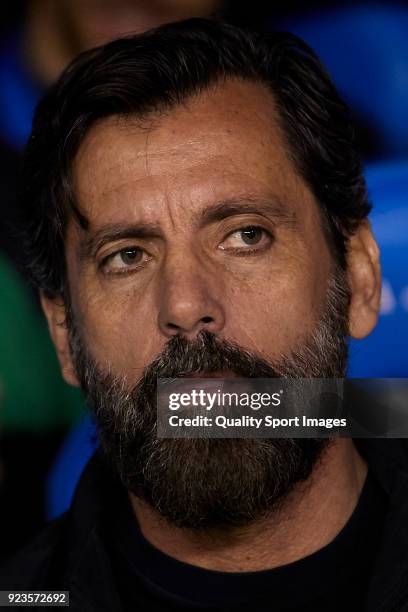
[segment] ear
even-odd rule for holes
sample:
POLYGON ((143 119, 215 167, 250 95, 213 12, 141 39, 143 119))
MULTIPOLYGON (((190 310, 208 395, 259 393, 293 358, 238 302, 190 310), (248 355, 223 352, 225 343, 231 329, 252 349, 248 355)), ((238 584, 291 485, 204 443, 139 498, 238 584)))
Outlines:
POLYGON ((352 294, 349 315, 349 333, 353 338, 361 339, 369 335, 376 325, 380 309, 381 289, 381 271, 379 253, 379 249, 372 232, 371 226, 368 220, 364 220, 360 225, 355 234, 350 238, 347 258, 348 264, 348 278, 352 294))
POLYGON ((49 298, 41 290, 40 295, 42 308, 46 317, 50 334, 56 350, 60 365, 63 378, 69 384, 79 388, 80 384, 76 375, 74 365, 72 361, 69 343, 68 330, 66 324, 66 309, 62 298, 49 298))

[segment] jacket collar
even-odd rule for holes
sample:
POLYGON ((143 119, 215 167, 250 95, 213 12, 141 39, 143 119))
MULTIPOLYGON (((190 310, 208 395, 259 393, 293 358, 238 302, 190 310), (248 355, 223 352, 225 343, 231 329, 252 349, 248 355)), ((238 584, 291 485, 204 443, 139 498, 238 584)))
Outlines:
MULTIPOLYGON (((127 493, 118 478, 105 462, 101 451, 97 450, 87 466, 79 482, 68 518, 69 526, 64 555, 64 582, 66 589, 71 591, 71 609, 83 612, 101 612, 114 609, 120 612, 121 606, 108 553, 105 547, 102 535, 118 502, 127 493)), ((373 473, 389 497, 389 508, 369 590, 366 605, 367 612, 408 612, 408 441, 396 439, 355 440, 356 446, 364 457, 373 473)))
POLYGON ((389 506, 380 546, 377 556, 366 603, 366 610, 372 612, 408 611, 408 460, 408 440, 390 439, 378 439, 376 440, 355 440, 357 447, 365 458, 371 470, 388 495, 389 501, 389 506))
POLYGON ((76 489, 71 507, 67 516, 68 526, 66 533, 67 540, 63 544, 60 558, 63 566, 64 588, 70 591, 70 607, 75 612, 109 612, 113 610, 120 612, 122 608, 116 588, 111 562, 104 543, 103 532, 116 505, 122 496, 127 493, 112 469, 108 466, 101 450, 97 449, 89 461, 81 477, 76 489))

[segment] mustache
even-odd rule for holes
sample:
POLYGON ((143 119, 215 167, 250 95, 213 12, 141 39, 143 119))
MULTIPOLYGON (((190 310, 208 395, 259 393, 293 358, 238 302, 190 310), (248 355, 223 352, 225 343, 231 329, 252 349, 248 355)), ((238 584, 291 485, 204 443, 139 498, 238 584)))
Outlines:
POLYGON ((204 374, 209 374, 222 371, 228 371, 238 376, 253 377, 269 377, 274 378, 279 376, 280 372, 267 361, 254 353, 232 342, 221 339, 211 332, 203 331, 193 340, 188 340, 182 336, 176 336, 169 341, 164 349, 144 371, 143 377, 159 377, 163 378, 180 377, 204 374))
MULTIPOLYGON (((182 336, 176 336, 169 341, 163 350, 144 370, 139 380, 129 387, 129 382, 122 378, 112 376, 107 369, 99 369, 97 365, 84 351, 84 347, 77 347, 76 354, 78 371, 83 389, 88 393, 91 388, 95 391, 95 384, 103 390, 107 401, 114 397, 132 398, 133 404, 139 406, 141 414, 153 413, 152 399, 156 396, 158 378, 179 378, 195 376, 199 378, 201 374, 209 374, 223 371, 227 371, 239 377, 252 378, 276 378, 281 376, 281 372, 260 356, 231 342, 221 339, 211 332, 203 331, 193 340, 188 340, 182 336)), ((88 401, 93 409, 99 413, 101 408, 101 394, 98 393, 99 399, 99 406, 91 399, 96 394, 92 393, 88 401)))
POLYGON ((179 378, 195 376, 199 378, 201 374, 209 374, 226 370, 239 377, 252 378, 276 378, 282 375, 280 371, 260 356, 232 342, 226 341, 207 331, 201 331, 194 340, 189 340, 182 336, 176 336, 168 341, 162 352, 145 368, 140 379, 130 385, 128 379, 112 375, 109 369, 99 367, 87 352, 85 347, 78 337, 78 343, 72 347, 75 351, 77 372, 86 395, 88 405, 100 421, 110 421, 121 405, 127 407, 125 419, 129 428, 133 431, 144 421, 145 425, 153 426, 156 417, 155 407, 158 378, 179 378), (116 407, 113 411, 105 410, 109 404, 116 407))

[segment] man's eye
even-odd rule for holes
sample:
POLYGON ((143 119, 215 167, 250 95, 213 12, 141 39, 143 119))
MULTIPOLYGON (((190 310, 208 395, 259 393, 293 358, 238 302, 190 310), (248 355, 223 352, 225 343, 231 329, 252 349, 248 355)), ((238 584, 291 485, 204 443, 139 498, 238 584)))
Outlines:
POLYGON ((141 266, 146 262, 150 260, 151 258, 145 250, 139 247, 129 247, 121 250, 106 257, 102 262, 102 266, 107 273, 116 272, 125 272, 141 266))
POLYGON ((272 238, 269 232, 262 228, 257 226, 248 226, 231 232, 219 247, 221 250, 231 250, 235 249, 243 251, 247 250, 251 252, 251 247, 255 247, 255 249, 261 249, 271 244, 272 238))

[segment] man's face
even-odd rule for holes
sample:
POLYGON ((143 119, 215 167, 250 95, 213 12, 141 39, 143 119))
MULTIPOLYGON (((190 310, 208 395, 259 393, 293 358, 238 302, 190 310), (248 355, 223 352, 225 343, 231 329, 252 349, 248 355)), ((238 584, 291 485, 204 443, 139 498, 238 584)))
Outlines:
POLYGON ((58 318, 58 303, 42 299, 67 382, 83 386, 90 406, 96 415, 103 446, 114 461, 126 486, 174 523, 187 527, 203 528, 243 524, 268 511, 300 481, 308 477, 325 445, 323 440, 162 440, 155 438, 154 384, 157 376, 167 377, 194 374, 311 377, 344 376, 350 296, 353 326, 360 335, 371 325, 378 302, 378 288, 371 272, 376 251, 368 228, 353 239, 349 280, 337 270, 324 236, 317 202, 290 162, 269 92, 260 86, 231 80, 162 115, 143 120, 111 118, 99 122, 88 132, 74 163, 74 178, 79 207, 90 223, 87 231, 70 222, 66 238, 69 304, 68 330, 58 318))
POLYGON ((115 374, 127 377, 132 384, 173 336, 179 333, 192 340, 200 330, 212 331, 219 337, 246 347, 266 359, 273 360, 297 348, 313 330, 324 306, 332 261, 322 230, 316 202, 288 159, 269 93, 259 86, 240 82, 230 83, 206 93, 165 115, 141 123, 113 118, 102 121, 91 129, 79 151, 74 168, 75 186, 80 208, 90 221, 89 232, 82 232, 73 222, 69 227, 66 245, 70 294, 78 328, 94 359, 115 374))

